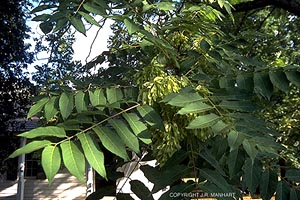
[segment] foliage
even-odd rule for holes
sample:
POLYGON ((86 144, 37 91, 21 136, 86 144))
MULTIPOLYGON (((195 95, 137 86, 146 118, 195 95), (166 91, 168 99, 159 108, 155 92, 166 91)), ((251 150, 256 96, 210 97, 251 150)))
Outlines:
POLYGON ((15 162, 12 161, 4 162, 4 159, 10 154, 12 149, 15 149, 18 143, 12 138, 7 129, 9 121, 18 118, 24 117, 30 104, 29 98, 34 92, 34 88, 26 75, 22 72, 33 60, 33 53, 29 51, 29 45, 25 43, 25 39, 29 37, 28 34, 29 30, 26 24, 26 14, 25 16, 26 9, 29 9, 30 5, 26 0, 19 1, 13 0, 7 0, 9 1, 2 2, 0 10, 0 86, 0 131, 3 138, 1 144, 0 169, 1 173, 6 170, 7 166, 12 165, 9 171, 14 171, 15 167, 15 162))
MULTIPOLYGON (((243 20, 235 27, 236 33, 232 34, 225 29, 237 25, 226 19, 236 20, 231 6, 245 1, 227 1, 223 0, 194 2, 176 1, 131 1, 73 1, 59 3, 48 1, 43 2, 31 12, 35 13, 47 9, 51 10, 52 14, 42 14, 35 17, 42 21, 41 28, 45 34, 73 26, 79 32, 86 34, 84 21, 98 26, 93 17, 97 15, 116 20, 116 33, 128 32, 120 37, 114 36, 110 52, 103 57, 111 61, 111 68, 101 73, 116 69, 133 67, 127 78, 125 73, 119 73, 124 77, 122 86, 105 86, 92 82, 81 87, 70 88, 63 86, 55 90, 43 93, 40 99, 30 109, 28 117, 38 114, 44 123, 42 127, 19 135, 33 140, 24 147, 14 152, 11 157, 43 148, 42 164, 50 183, 59 167, 60 161, 54 165, 55 160, 61 160, 71 173, 84 183, 85 159, 104 178, 108 178, 103 153, 105 148, 125 162, 129 160, 128 152, 132 151, 141 155, 141 149, 146 149, 160 163, 159 167, 141 167, 146 176, 155 185, 151 191, 138 181, 131 181, 131 189, 142 199, 153 199, 152 194, 170 185, 170 190, 160 198, 168 199, 171 192, 194 192, 198 190, 209 193, 235 193, 236 198, 242 197, 241 189, 249 192, 252 196, 259 194, 264 199, 269 199, 276 193, 276 199, 299 199, 299 169, 291 165, 282 165, 280 161, 286 159, 283 152, 291 147, 275 140, 281 137, 260 113, 270 107, 282 91, 287 94, 296 90, 291 90, 291 86, 299 88, 299 66, 293 65, 294 59, 273 60, 272 49, 265 51, 266 47, 256 41, 263 41, 269 44, 275 40, 274 34, 267 38, 263 33, 273 28, 277 22, 275 16, 269 19, 268 9, 250 16, 245 13, 246 23, 255 27, 255 20, 260 21, 259 28, 246 30, 239 27, 245 25, 243 20), (183 183, 181 179, 192 176, 194 181, 183 183), (267 22, 261 34, 257 34, 261 26, 267 22), (115 38, 121 38, 125 41, 119 41, 115 38)), ((285 54, 292 39, 292 35, 283 44, 285 54)), ((291 26, 287 32, 291 32, 295 27, 291 26)), ((118 71, 113 71, 110 75, 116 75, 118 71)), ((294 16, 289 16, 292 21, 294 16)))

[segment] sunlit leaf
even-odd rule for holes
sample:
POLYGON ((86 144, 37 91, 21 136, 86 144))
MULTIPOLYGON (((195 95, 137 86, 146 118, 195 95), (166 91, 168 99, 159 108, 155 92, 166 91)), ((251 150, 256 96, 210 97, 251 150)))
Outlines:
POLYGON ((10 158, 14 158, 22 154, 27 154, 40 149, 45 147, 51 144, 51 142, 47 140, 40 140, 42 141, 37 140, 35 141, 33 141, 25 145, 25 146, 18 149, 13 152, 9 157, 10 158))
POLYGON ((76 93, 75 98, 75 105, 77 112, 87 111, 87 107, 86 96, 84 92, 82 91, 80 91, 76 93))
POLYGON ((84 184, 85 182, 84 173, 85 175, 85 162, 86 162, 83 154, 79 148, 73 141, 68 140, 60 144, 60 145, 62 151, 62 155, 64 164, 71 174, 77 177, 80 181, 80 182, 84 184))
POLYGON ((103 110, 103 107, 100 107, 106 105, 107 101, 106 103, 106 96, 105 98, 103 90, 99 88, 100 89, 97 89, 93 91, 89 91, 89 97, 92 105, 98 109, 103 110))
POLYGON ((49 98, 47 97, 43 97, 45 98, 40 99, 37 103, 32 106, 31 107, 27 115, 27 118, 30 118, 38 113, 43 109, 45 105, 49 100, 49 98))
POLYGON ((59 106, 61 114, 63 118, 63 119, 67 119, 72 112, 74 107, 74 103, 73 94, 69 93, 65 93, 65 92, 61 94, 59 101, 59 106))
POLYGON ((213 109, 213 107, 209 105, 202 102, 195 102, 190 104, 189 104, 185 106, 178 111, 178 115, 179 114, 183 115, 181 114, 195 113, 199 113, 207 111, 213 109))
POLYGON ((59 111, 55 108, 58 106, 56 106, 58 98, 57 96, 52 96, 54 97, 51 97, 49 101, 45 104, 44 110, 45 112, 45 116, 47 120, 48 121, 52 119, 58 112, 59 111))
POLYGON ((106 178, 106 172, 104 164, 104 155, 99 146, 95 138, 92 137, 91 133, 83 133, 78 135, 77 136, 81 143, 85 156, 87 159, 89 163, 93 168, 97 172, 103 177, 106 178))
POLYGON ((61 164, 61 155, 58 147, 50 145, 50 146, 45 147, 42 153, 42 157, 41 161, 43 169, 50 184, 52 182, 55 175, 56 175, 60 168, 61 164))
POLYGON ((190 124, 185 128, 190 129, 197 129, 206 128, 211 126, 218 122, 221 118, 215 114, 211 113, 212 114, 202 115, 204 116, 199 116, 190 122, 190 124))
POLYGON ((29 138, 43 137, 47 136, 51 136, 55 137, 62 138, 66 137, 66 133, 64 129, 59 127, 53 126, 48 126, 44 127, 39 127, 29 131, 19 134, 18 136, 29 138))

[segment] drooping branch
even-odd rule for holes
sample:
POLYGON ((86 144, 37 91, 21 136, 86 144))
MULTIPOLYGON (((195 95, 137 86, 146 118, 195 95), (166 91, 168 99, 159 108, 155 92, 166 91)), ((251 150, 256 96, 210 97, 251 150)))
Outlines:
POLYGON ((248 11, 256 9, 263 8, 269 6, 275 6, 275 7, 283 9, 297 16, 300 16, 300 1, 298 0, 253 0, 255 1, 250 1, 241 3, 234 5, 235 11, 236 12, 241 12, 248 11))

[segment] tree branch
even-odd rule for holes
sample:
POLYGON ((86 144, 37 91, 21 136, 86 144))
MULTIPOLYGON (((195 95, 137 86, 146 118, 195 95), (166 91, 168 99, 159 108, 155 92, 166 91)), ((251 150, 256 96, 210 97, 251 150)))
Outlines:
POLYGON ((269 6, 275 6, 276 8, 280 8, 290 12, 291 13, 297 16, 300 16, 300 1, 298 0, 253 0, 255 1, 250 1, 241 3, 234 5, 235 10, 233 11, 236 12, 242 12, 256 9, 263 8, 269 6))

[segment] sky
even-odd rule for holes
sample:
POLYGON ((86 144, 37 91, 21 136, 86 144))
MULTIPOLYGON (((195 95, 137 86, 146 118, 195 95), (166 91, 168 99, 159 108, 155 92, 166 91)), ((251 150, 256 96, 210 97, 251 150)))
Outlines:
MULTIPOLYGON (((99 32, 97 36, 97 33, 100 27, 93 26, 87 31, 86 36, 82 34, 77 31, 75 34, 76 41, 73 45, 74 54, 72 59, 81 61, 83 65, 86 64, 86 61, 90 61, 98 55, 107 50, 107 45, 108 45, 107 41, 112 33, 110 26, 114 21, 108 19, 103 27, 99 32), (92 49, 91 47, 95 37, 94 45, 93 43, 92 49), (89 54, 91 48, 91 53, 89 54)), ((33 40, 34 37, 39 37, 43 34, 39 27, 39 22, 29 21, 28 24, 31 28, 32 33, 30 35, 32 36, 25 42, 31 43, 33 49, 35 43, 33 40)), ((50 57, 46 52, 42 52, 37 55, 37 60, 33 64, 28 67, 28 72, 31 73, 35 71, 34 66, 47 62, 46 58, 50 57)), ((108 66, 104 62, 103 67, 108 66)))

